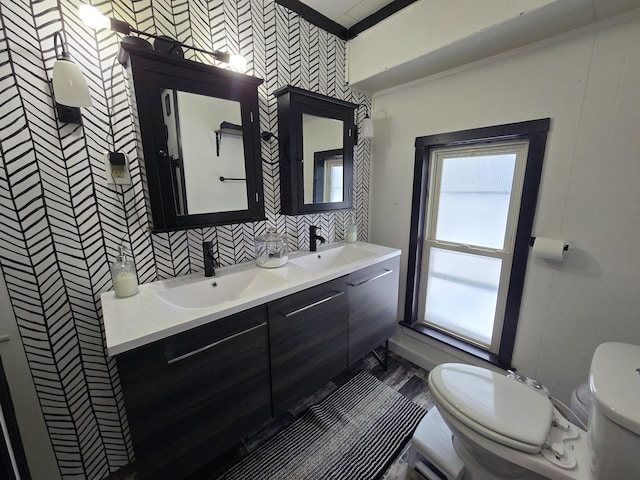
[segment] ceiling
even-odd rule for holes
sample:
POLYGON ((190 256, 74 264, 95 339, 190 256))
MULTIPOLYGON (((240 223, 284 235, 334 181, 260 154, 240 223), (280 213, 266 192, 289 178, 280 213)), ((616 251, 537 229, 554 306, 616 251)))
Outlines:
POLYGON ((332 33, 343 39, 348 40, 381 21, 417 0, 275 0, 280 4, 297 13, 311 23, 332 33))
POLYGON ((355 24, 379 10, 383 7, 392 2, 392 0, 302 0, 303 3, 346 28, 350 28, 355 24))

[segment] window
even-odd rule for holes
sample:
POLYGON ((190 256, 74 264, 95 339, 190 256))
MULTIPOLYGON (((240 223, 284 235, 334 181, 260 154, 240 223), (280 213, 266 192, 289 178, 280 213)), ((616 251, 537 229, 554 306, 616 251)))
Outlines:
POLYGON ((528 141, 495 143, 479 146, 448 147, 432 150, 430 162, 432 171, 430 178, 429 198, 425 236, 423 270, 426 274, 420 297, 420 322, 497 354, 497 349, 508 285, 508 274, 512 261, 515 227, 517 220, 528 141))
POLYGON ((403 324, 498 364, 510 365, 524 280, 525 271, 549 119, 545 119, 425 137, 416 138, 416 161, 414 177, 414 192, 405 317, 403 324))
POLYGON ((340 158, 331 159, 324 162, 324 197, 323 201, 328 202, 342 201, 343 171, 343 165, 341 155, 340 158))
POLYGON ((314 152, 314 172, 313 201, 317 203, 332 202, 341 202, 343 199, 343 154, 342 150, 338 149, 334 150, 314 152))

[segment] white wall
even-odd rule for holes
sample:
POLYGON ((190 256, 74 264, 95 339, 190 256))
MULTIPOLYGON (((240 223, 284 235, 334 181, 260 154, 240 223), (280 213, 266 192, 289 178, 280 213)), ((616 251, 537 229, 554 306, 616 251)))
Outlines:
POLYGON ((349 42, 348 81, 352 88, 370 92, 376 92, 515 49, 640 7, 640 0, 420 0, 359 35, 349 42))
POLYGON ((553 0, 486 0, 478 1, 458 0, 419 0, 373 28, 366 30, 349 42, 348 79, 351 85, 357 85, 365 79, 407 63, 425 54, 436 51, 483 30, 518 16, 523 12, 532 10, 553 2, 553 0), (371 51, 377 52, 372 56, 371 51))
MULTIPOLYGON (((567 400, 573 387, 586 380, 594 347, 606 341, 640 342, 640 171, 640 14, 622 23, 589 28, 581 33, 497 59, 375 95, 370 230, 370 241, 403 249, 403 271, 406 267, 410 220, 415 137, 438 133, 547 117, 552 118, 534 227, 534 235, 576 240, 579 249, 559 265, 530 257, 513 363, 522 373, 542 380, 559 398, 567 400)), ((393 342, 395 350, 415 355, 425 365, 446 361, 451 357, 399 330, 393 342)), ((402 274, 401 302, 404 297, 404 278, 402 274)))

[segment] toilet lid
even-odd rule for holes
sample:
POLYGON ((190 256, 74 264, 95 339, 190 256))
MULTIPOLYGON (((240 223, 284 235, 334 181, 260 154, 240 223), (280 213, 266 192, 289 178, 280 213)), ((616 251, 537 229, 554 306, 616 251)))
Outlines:
POLYGON ((443 364, 436 367, 429 376, 429 384, 440 407, 446 409, 458 420, 479 433, 507 446, 532 453, 538 452, 547 439, 552 424, 553 406, 547 397, 536 392, 526 385, 510 379, 503 375, 486 369, 470 365, 458 364, 443 364))
POLYGON ((601 412, 613 421, 640 436, 640 382, 640 346, 613 342, 609 342, 598 346, 593 357, 590 374, 590 384, 593 397, 601 412))

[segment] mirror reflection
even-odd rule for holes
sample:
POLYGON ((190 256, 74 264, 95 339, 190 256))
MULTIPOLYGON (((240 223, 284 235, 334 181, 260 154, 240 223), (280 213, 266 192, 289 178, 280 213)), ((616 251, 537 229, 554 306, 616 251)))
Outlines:
POLYGON ((343 160, 343 121, 304 113, 302 117, 303 141, 303 170, 304 184, 303 195, 305 204, 339 202, 344 201, 343 160))
POLYGON ((167 137, 167 148, 171 163, 171 169, 176 211, 178 215, 213 213, 244 210, 248 208, 247 188, 240 102, 171 89, 165 89, 161 92, 164 121, 167 137))

